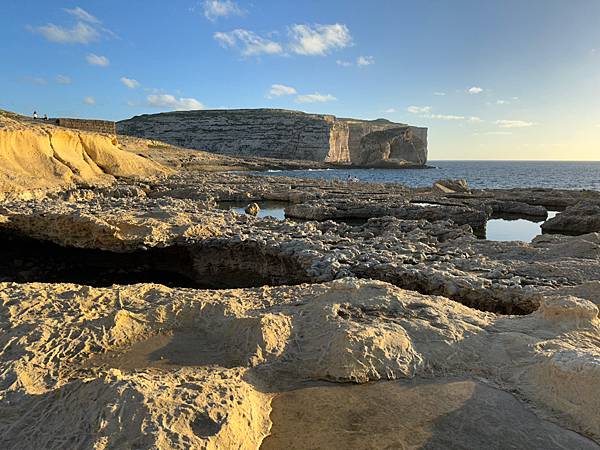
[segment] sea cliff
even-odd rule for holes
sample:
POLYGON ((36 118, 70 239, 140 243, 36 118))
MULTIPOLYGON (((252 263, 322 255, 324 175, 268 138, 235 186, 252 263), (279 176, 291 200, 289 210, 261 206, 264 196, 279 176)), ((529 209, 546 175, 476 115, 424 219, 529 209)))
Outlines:
POLYGON ((245 109, 241 110, 206 110, 173 112, 138 116, 117 123, 118 134, 160 140, 173 145, 240 157, 263 157, 296 160, 305 160, 363 166, 404 166, 424 165, 427 160, 427 129, 396 123, 383 119, 373 121, 337 118, 331 115, 309 114, 297 111, 268 109, 245 109), (383 135, 372 135, 385 130, 389 131, 383 135))

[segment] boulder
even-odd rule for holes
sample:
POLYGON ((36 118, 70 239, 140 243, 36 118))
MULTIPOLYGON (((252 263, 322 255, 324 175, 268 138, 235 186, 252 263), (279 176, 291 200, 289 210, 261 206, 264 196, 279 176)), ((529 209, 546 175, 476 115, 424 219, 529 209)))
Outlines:
POLYGON ((433 191, 443 194, 464 193, 470 192, 467 180, 463 179, 444 179, 436 181, 433 185, 433 191))
POLYGON ((563 212, 557 215, 553 218, 543 223, 541 226, 544 232, 571 234, 578 235, 596 232, 600 232, 600 202, 588 201, 582 201, 568 208, 563 212))
POLYGON ((257 216, 260 211, 260 207, 259 206, 257 203, 251 203, 245 208, 245 212, 250 215, 255 216, 257 216))

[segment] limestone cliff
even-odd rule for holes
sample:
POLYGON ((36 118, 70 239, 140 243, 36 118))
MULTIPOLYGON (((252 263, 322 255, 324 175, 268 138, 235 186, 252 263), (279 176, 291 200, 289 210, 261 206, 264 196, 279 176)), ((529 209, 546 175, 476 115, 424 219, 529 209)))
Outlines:
POLYGON ((117 123, 117 132, 121 134, 159 140, 178 146, 237 156, 256 156, 283 159, 306 160, 361 165, 377 164, 385 156, 385 152, 367 156, 361 141, 372 133, 388 129, 402 129, 405 144, 402 151, 395 150, 385 165, 395 164, 404 165, 408 164, 424 165, 427 159, 427 129, 400 124, 381 119, 373 121, 350 119, 339 119, 331 115, 309 114, 297 111, 266 109, 240 110, 208 110, 175 112, 138 116, 117 123))
POLYGON ((68 130, 41 122, 29 122, 18 116, 0 112, 0 192, 23 192, 32 190, 64 187, 78 183, 93 184, 108 184, 114 181, 116 177, 134 177, 143 178, 163 174, 171 171, 156 163, 118 148, 114 137, 99 134, 68 130))
POLYGON ((378 131, 374 131, 365 135, 360 141, 359 146, 359 152, 355 157, 354 161, 356 165, 371 167, 389 167, 394 165, 400 166, 408 161, 422 165, 426 163, 427 158, 426 147, 421 139, 413 133, 410 127, 399 127, 397 128, 389 128, 378 131))

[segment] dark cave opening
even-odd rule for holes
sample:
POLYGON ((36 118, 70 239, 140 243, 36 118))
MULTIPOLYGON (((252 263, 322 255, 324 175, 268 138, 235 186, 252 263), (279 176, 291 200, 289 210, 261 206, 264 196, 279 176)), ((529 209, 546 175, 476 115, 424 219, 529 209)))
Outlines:
POLYGON ((72 283, 98 287, 107 287, 114 284, 123 285, 142 283, 156 283, 171 287, 206 289, 248 288, 269 285, 298 284, 309 280, 297 263, 288 257, 269 253, 258 247, 245 243, 229 244, 225 243, 195 244, 189 246, 177 245, 161 248, 152 248, 123 253, 103 250, 66 247, 47 241, 29 238, 2 231, 0 235, 0 281, 24 283, 38 282, 53 283, 72 283))

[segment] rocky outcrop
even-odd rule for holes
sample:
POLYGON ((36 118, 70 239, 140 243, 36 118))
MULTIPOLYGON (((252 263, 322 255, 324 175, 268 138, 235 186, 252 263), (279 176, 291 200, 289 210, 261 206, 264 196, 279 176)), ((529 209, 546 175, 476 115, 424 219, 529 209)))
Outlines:
POLYGON ((421 220, 436 221, 451 220, 458 225, 469 225, 475 230, 483 230, 492 211, 483 207, 479 209, 466 206, 440 205, 431 205, 394 201, 379 201, 375 204, 369 200, 355 199, 346 199, 324 200, 320 199, 289 206, 285 209, 286 217, 308 220, 354 220, 359 219, 366 220, 370 218, 389 216, 407 220, 421 220))
POLYGON ((427 160, 426 143, 412 132, 411 127, 399 127, 378 131, 374 131, 367 134, 360 140, 360 152, 357 158, 353 162, 355 165, 365 167, 377 167, 382 168, 407 165, 405 164, 410 163, 424 165, 427 160))
POLYGON ((567 208, 566 210, 541 225, 545 232, 572 234, 576 235, 596 232, 600 232, 600 202, 583 201, 567 208))
POLYGON ((463 179, 451 180, 453 179, 447 179, 443 180, 439 180, 433 183, 433 192, 438 193, 443 195, 457 193, 465 193, 469 192, 469 188, 467 180, 463 179))
POLYGON ((353 119, 339 119, 330 115, 308 114, 296 111, 264 109, 249 110, 208 110, 165 113, 139 116, 117 123, 117 131, 121 134, 158 140, 178 146, 230 155, 247 157, 254 156, 283 159, 305 160, 359 165, 424 165, 427 159, 427 129, 390 122, 386 120, 364 121, 353 119), (393 128, 388 151, 382 150, 374 142, 383 139, 381 135, 368 137, 373 133, 393 128))
MULTIPOLYGON (((539 310, 527 317, 504 317, 476 311, 442 297, 426 296, 379 282, 347 278, 324 284, 215 291, 169 288, 155 284, 100 289, 70 284, 30 284, 0 283, 0 409, 10 420, 0 421, 0 435, 7 449, 64 448, 65 441, 73 448, 258 448, 271 429, 271 400, 279 393, 289 392, 301 382, 323 380, 358 383, 410 378, 425 391, 409 404, 421 425, 408 421, 418 437, 395 435, 396 439, 427 442, 432 411, 440 411, 436 422, 456 423, 458 435, 467 448, 490 447, 499 437, 482 433, 488 425, 464 426, 465 417, 457 418, 454 412, 471 407, 469 417, 488 417, 498 407, 499 421, 492 429, 502 428, 516 446, 525 441, 514 432, 529 435, 542 426, 530 443, 540 448, 597 448, 593 442, 566 429, 576 430, 596 440, 600 438, 600 404, 597 336, 600 331, 597 307, 587 300, 564 296, 542 304, 539 310), (482 395, 482 388, 428 396, 425 404, 420 400, 432 389, 422 385, 424 376, 432 383, 451 375, 475 379, 511 392, 560 425, 554 425, 523 413, 525 407, 512 397, 511 406, 482 395)), ((373 413, 356 409, 352 420, 364 421, 376 414, 389 421, 389 401, 408 395, 398 386, 371 382, 351 396, 358 407, 377 390, 387 389, 373 413)), ((319 391, 294 405, 308 408, 296 417, 296 427, 319 403, 319 391)), ((342 406, 347 402, 340 397, 330 404, 342 406)))
POLYGON ((116 138, 100 134, 69 130, 40 122, 36 123, 28 123, 0 114, 0 192, 23 192, 37 189, 62 188, 76 184, 109 184, 115 181, 115 177, 127 177, 142 178, 168 174, 170 170, 152 161, 118 148, 116 138))

